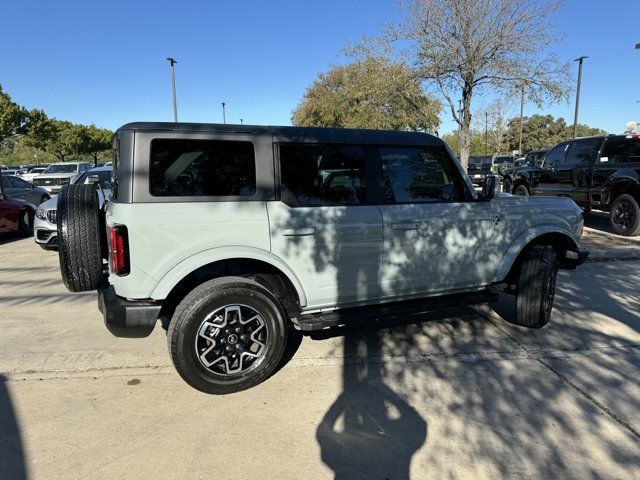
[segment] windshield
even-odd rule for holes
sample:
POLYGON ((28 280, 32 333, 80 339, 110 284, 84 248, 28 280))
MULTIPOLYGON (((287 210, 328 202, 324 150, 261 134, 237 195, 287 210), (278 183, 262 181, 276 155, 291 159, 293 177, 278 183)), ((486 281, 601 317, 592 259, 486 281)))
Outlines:
POLYGON ((96 175, 98 176, 100 185, 102 189, 111 189, 111 170, 104 170, 100 171, 90 170, 80 176, 74 183, 79 184, 90 184, 88 177, 96 175))
POLYGON ((77 170, 77 165, 71 164, 52 164, 43 172, 47 174, 54 173, 75 173, 77 170))

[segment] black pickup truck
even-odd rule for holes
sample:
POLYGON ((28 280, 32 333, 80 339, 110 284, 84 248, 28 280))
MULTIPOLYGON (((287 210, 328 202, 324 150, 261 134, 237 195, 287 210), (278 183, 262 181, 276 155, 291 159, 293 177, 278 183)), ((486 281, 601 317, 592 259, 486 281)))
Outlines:
POLYGON ((613 230, 620 235, 631 236, 640 234, 640 135, 610 135, 604 136, 581 138, 560 143, 547 152, 539 162, 522 167, 510 172, 505 182, 509 187, 509 192, 518 195, 549 195, 570 197, 587 211, 594 209, 608 211, 613 230))

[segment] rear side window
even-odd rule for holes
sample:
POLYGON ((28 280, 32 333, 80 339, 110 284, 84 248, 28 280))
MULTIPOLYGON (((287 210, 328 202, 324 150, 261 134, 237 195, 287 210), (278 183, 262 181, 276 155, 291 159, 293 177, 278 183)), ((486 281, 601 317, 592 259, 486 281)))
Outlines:
POLYGON ((360 204, 366 202, 366 183, 364 167, 364 148, 359 146, 323 145, 291 144, 281 144, 279 148, 281 181, 281 190, 282 200, 289 205, 337 205, 360 204))
POLYGON ((433 202, 457 200, 463 199, 463 188, 461 176, 456 166, 445 150, 441 148, 415 147, 384 147, 379 149, 382 165, 385 190, 385 200, 389 203, 433 202))
POLYGON ((595 156, 598 148, 602 140, 600 139, 591 139, 587 140, 581 140, 576 142, 567 159, 567 163, 571 163, 573 164, 590 162, 595 156))
POLYGON ((615 139, 607 140, 601 157, 601 162, 618 163, 640 163, 640 139, 628 139, 615 139))
POLYGON ((253 196, 256 192, 256 172, 254 148, 252 142, 207 140, 163 139, 156 139, 151 142, 150 177, 150 193, 154 196, 253 196))

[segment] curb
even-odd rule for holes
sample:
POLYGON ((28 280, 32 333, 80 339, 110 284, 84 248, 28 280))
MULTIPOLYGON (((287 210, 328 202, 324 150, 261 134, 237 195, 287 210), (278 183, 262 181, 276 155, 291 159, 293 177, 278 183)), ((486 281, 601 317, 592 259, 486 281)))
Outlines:
POLYGON ((582 231, 585 232, 618 241, 619 242, 640 247, 640 237, 627 237, 595 229, 590 227, 584 226, 582 231))

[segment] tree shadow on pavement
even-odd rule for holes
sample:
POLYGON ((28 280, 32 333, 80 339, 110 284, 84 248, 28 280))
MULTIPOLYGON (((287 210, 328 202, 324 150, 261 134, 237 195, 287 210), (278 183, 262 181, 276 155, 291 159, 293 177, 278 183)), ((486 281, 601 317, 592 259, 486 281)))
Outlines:
POLYGON ((27 478, 24 452, 22 443, 20 430, 12 403, 10 395, 5 383, 7 380, 5 376, 0 375, 0 477, 4 480, 19 480, 27 478))

